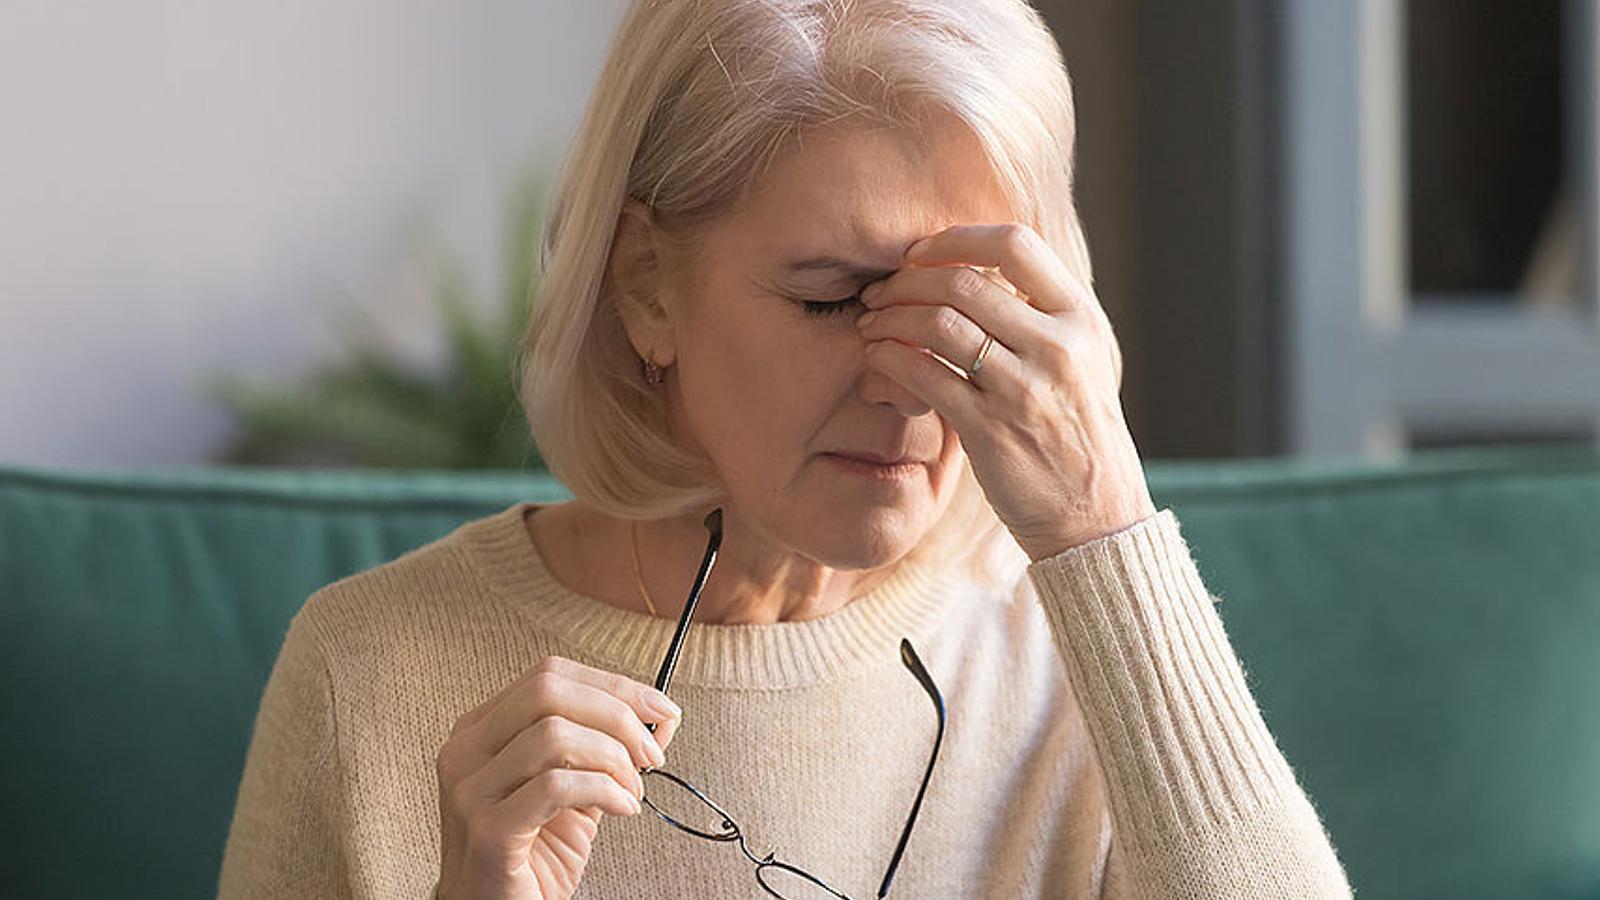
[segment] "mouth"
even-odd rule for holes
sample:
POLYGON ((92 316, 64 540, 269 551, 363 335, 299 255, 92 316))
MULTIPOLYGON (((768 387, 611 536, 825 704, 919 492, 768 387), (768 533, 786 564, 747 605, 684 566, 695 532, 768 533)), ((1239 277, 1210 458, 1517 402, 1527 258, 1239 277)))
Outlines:
POLYGON ((907 478, 917 474, 925 469, 925 463, 910 457, 891 460, 871 455, 862 455, 835 453, 824 453, 824 457, 843 471, 876 478, 894 480, 907 478))
POLYGON ((886 465, 923 464, 924 461, 908 456, 893 458, 870 451, 851 452, 837 451, 826 454, 875 464, 886 465))

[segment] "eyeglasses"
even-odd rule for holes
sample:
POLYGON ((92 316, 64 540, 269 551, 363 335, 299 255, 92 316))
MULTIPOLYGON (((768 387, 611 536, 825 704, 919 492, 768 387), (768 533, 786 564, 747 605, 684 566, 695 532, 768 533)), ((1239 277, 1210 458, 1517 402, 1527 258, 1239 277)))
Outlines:
MULTIPOLYGON (((767 893, 785 900, 807 900, 828 897, 853 900, 806 870, 777 859, 771 852, 760 858, 750 850, 740 827, 731 815, 688 781, 661 769, 647 768, 641 771, 647 778, 643 802, 669 824, 690 835, 717 842, 738 842, 741 851, 756 867, 756 880, 767 893), (653 797, 650 784, 657 786, 653 797)), ((937 713, 938 727, 928 765, 897 845, 876 896, 885 897, 905 849, 924 798, 943 737, 946 715, 942 696, 908 639, 902 639, 900 646, 902 663, 926 690, 937 713)), ((713 509, 703 521, 710 534, 707 549, 680 617, 673 637, 655 681, 655 688, 665 692, 672 676, 683 641, 706 578, 720 548, 722 509, 713 509)), ((647 723, 647 728, 653 733, 656 723, 647 723)))

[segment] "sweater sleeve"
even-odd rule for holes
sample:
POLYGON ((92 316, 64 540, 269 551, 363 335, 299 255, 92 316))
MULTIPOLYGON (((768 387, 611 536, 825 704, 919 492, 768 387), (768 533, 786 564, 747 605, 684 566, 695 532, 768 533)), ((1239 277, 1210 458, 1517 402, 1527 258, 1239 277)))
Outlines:
POLYGON ((1353 891, 1318 816, 1264 722, 1172 510, 1165 509, 1125 529, 1031 564, 1027 570, 1065 663, 1103 770, 1113 830, 1102 900, 1141 898, 1248 900, 1272 898, 1349 898, 1353 891))
POLYGON ((304 608, 292 620, 262 696, 226 842, 218 887, 219 900, 242 898, 339 898, 352 896, 345 870, 339 810, 341 779, 331 680, 325 655, 319 647, 304 608))

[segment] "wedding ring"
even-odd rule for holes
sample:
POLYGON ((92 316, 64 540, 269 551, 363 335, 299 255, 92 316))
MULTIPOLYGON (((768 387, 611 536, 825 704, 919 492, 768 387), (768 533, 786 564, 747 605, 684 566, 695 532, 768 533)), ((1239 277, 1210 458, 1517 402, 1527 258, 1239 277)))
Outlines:
POLYGON ((979 351, 975 360, 971 366, 967 371, 968 379, 972 378, 981 367, 994 343, 993 335, 986 333, 984 341, 979 351))

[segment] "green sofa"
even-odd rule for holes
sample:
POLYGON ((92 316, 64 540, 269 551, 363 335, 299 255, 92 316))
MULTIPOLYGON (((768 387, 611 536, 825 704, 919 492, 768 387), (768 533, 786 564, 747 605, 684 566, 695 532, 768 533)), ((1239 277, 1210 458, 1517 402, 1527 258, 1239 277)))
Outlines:
MULTIPOLYGON (((1600 899, 1600 455, 1578 447, 1430 451, 1396 464, 1325 461, 1149 462, 1147 470, 1156 502, 1177 512, 1269 724, 1322 814, 1360 898, 1600 899)), ((565 500, 566 490, 544 475, 179 469, 80 473, 9 466, 0 475, 0 897, 212 897, 253 716, 288 620, 314 589, 373 566, 520 499, 565 500)))

